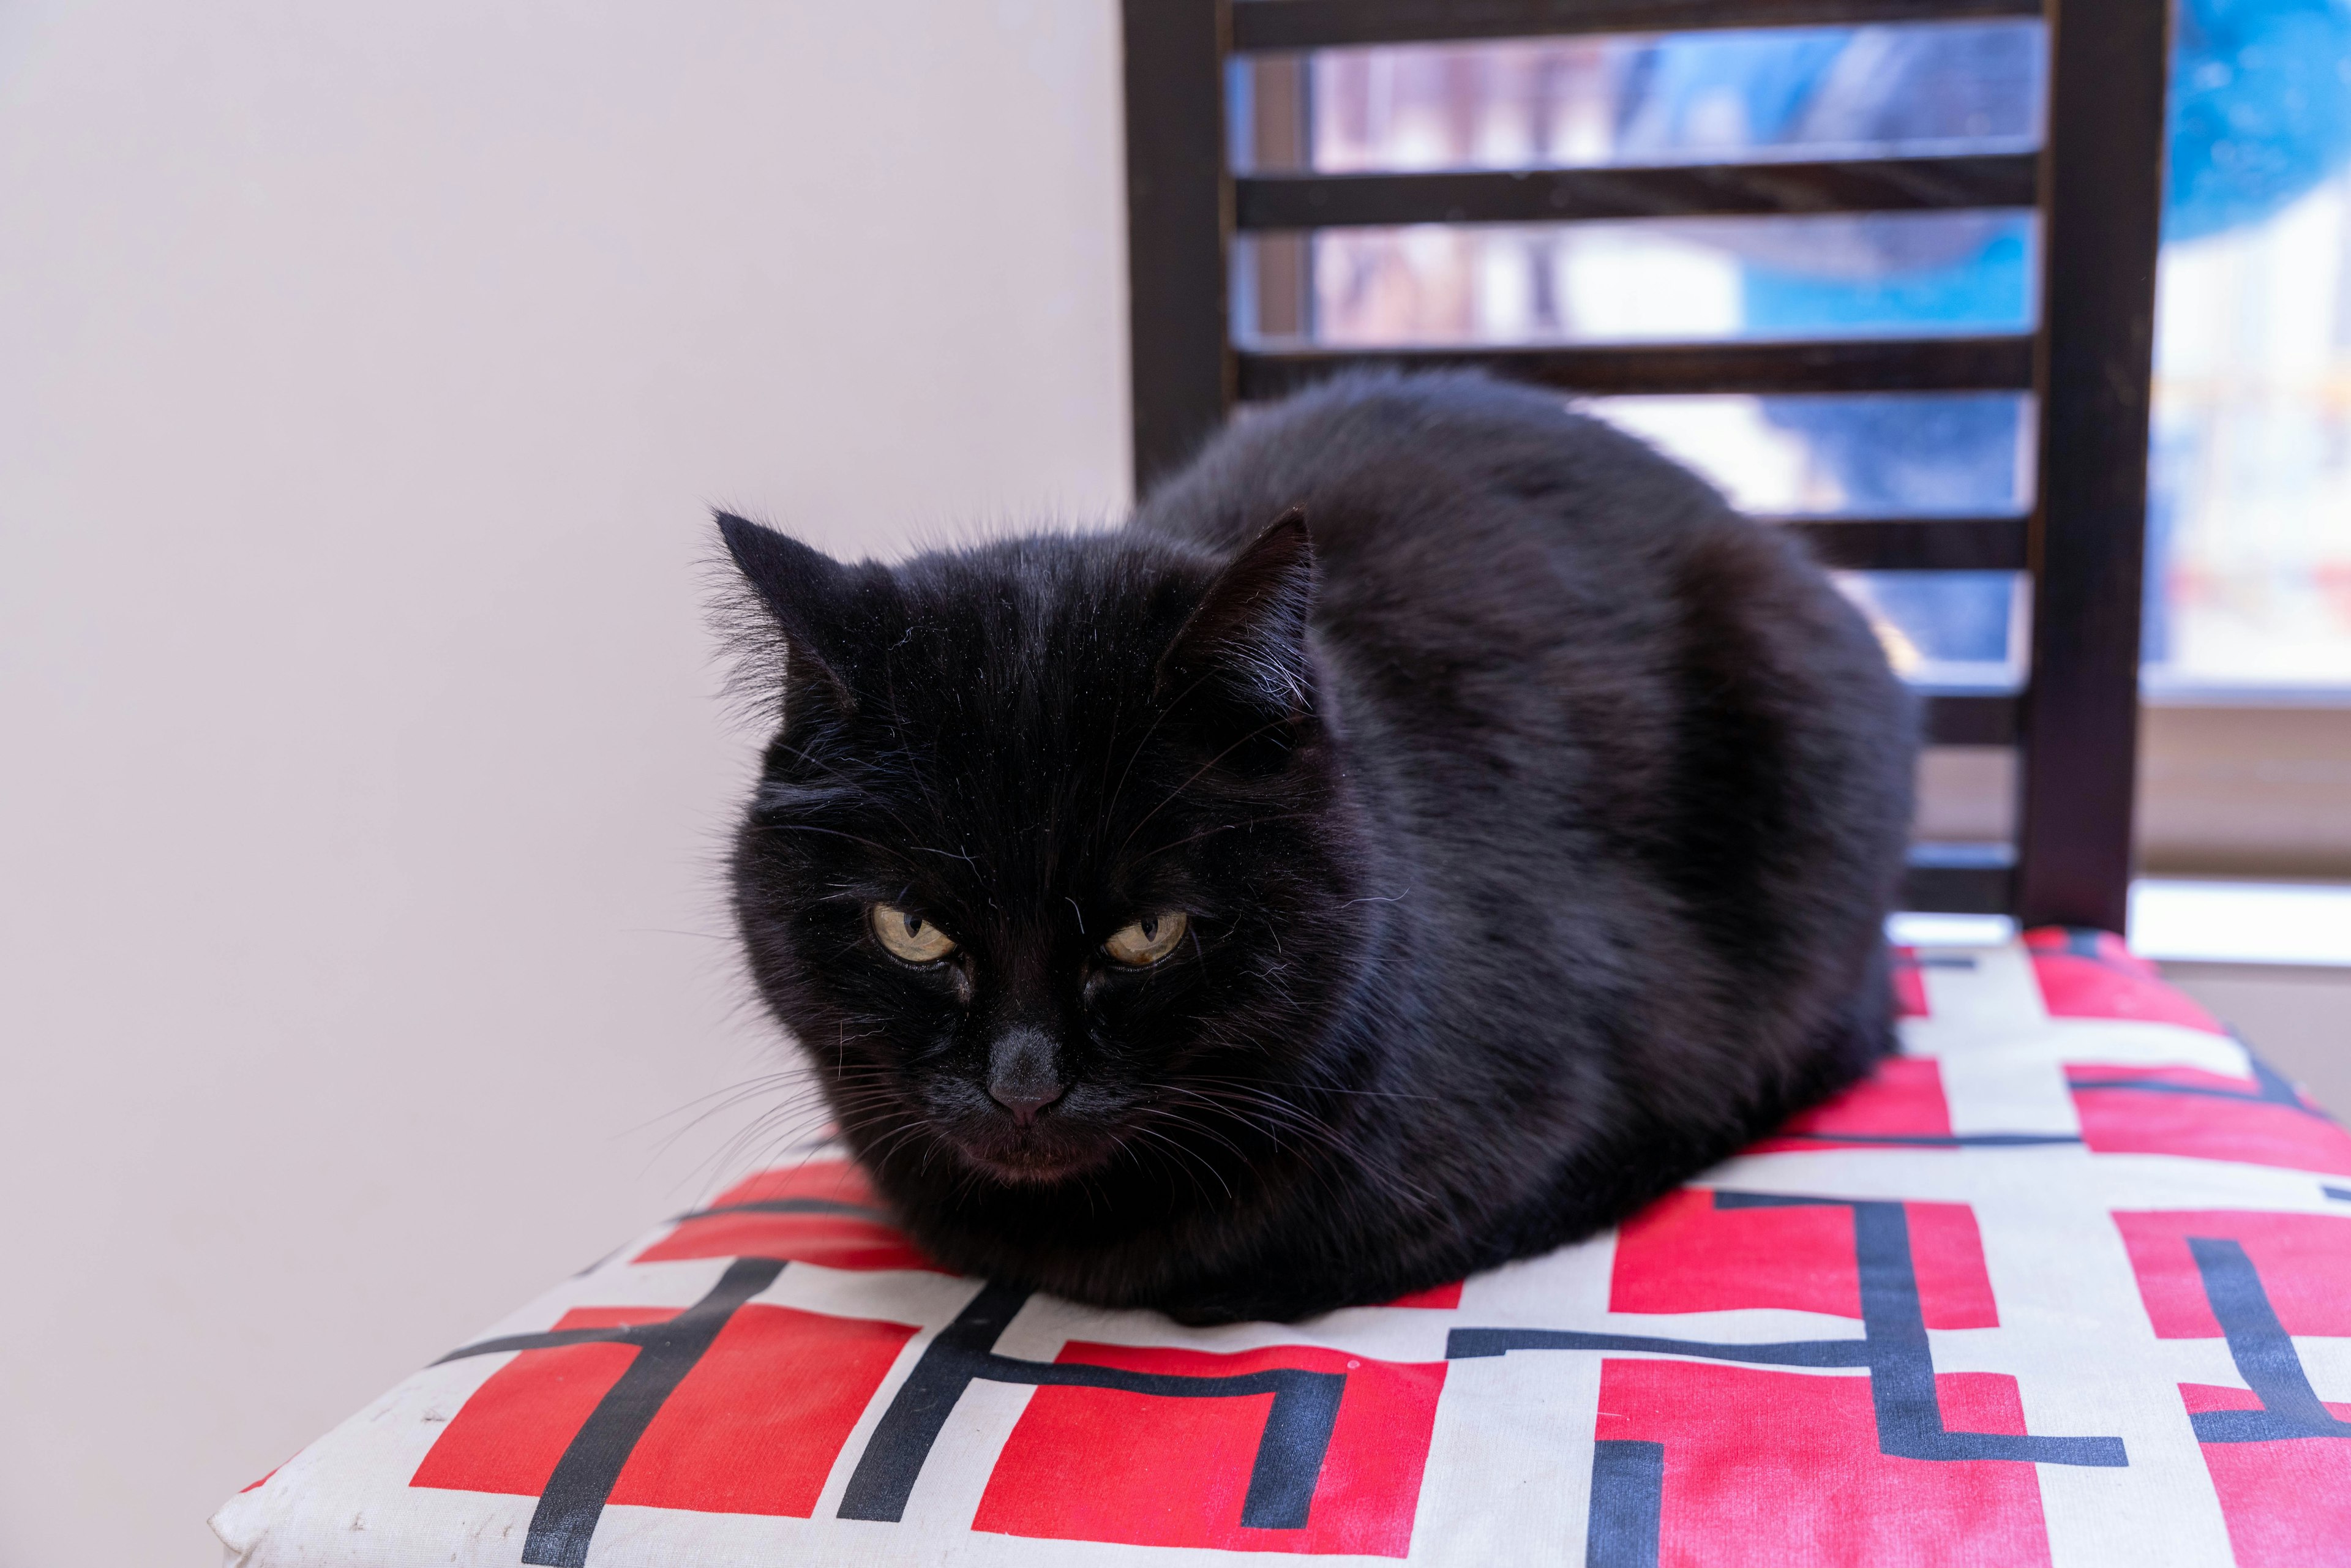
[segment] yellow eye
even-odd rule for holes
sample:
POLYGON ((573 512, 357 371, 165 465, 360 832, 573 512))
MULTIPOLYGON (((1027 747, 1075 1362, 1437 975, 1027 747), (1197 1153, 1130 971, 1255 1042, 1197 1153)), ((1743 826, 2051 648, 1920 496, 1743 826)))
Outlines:
POLYGON ((884 903, 871 906, 870 920, 874 936, 891 954, 909 963, 926 964, 936 962, 956 950, 957 944, 936 926, 918 915, 884 903))
POLYGON ((1105 951, 1118 963, 1139 967, 1156 964, 1173 952, 1188 929, 1188 918, 1183 912, 1163 912, 1139 920, 1113 934, 1104 943, 1105 951))

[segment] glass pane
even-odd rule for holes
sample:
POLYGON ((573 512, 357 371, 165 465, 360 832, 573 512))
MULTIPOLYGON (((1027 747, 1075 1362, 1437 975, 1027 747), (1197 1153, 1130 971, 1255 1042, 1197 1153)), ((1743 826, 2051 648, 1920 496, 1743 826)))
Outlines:
POLYGON ((2025 150, 2039 144, 2045 70, 2044 34, 2037 20, 1830 27, 1336 49, 1315 54, 1309 64, 1311 152, 1258 144, 1236 148, 1238 166, 1341 172, 1579 166, 2025 150))
POLYGON ((2264 221, 2165 246, 2161 267, 2149 508, 2149 592, 2143 645, 2152 688, 2351 686, 2351 173, 2338 173, 2264 221))
MULTIPOLYGON (((2037 215, 2022 210, 1849 215, 1699 218, 1564 224, 1327 229, 1311 235, 1311 337, 1328 345, 1376 346, 1851 337, 2031 330, 2036 318, 2037 215)), ((1236 329, 1243 339, 1270 337, 1295 313, 1275 320, 1260 303, 1236 329)), ((1237 247, 1237 277, 1259 274, 1258 246, 1296 240, 1279 235, 1237 247)), ((1236 288, 1236 299, 1263 299, 1263 293, 1236 288)))
POLYGON ((2022 393, 1631 397, 1592 400, 1583 407, 1629 430, 1707 476, 1742 510, 1771 516, 1999 516, 2028 511, 2032 497, 2032 402, 2022 393))
POLYGON ((1902 572, 1837 573, 1838 584, 1867 614, 1896 671, 1914 685, 2011 691, 2022 685, 2027 660, 2028 580, 2022 572, 1902 572))
POLYGON ((2172 72, 2164 246, 2160 262, 2144 653, 2150 689, 2303 692, 2351 687, 2351 8, 2331 0, 2180 0, 2172 72))
MULTIPOLYGON (((1640 436, 1706 476, 1740 509, 1761 516, 1950 516, 2021 514, 2032 504, 2032 399, 2021 393, 1635 397, 1589 400, 1579 405, 1640 436)), ((1839 572, 1838 584, 1869 616, 1897 670, 1917 685, 2010 691, 2022 685, 2026 661, 2028 579, 2022 572, 1839 572)))

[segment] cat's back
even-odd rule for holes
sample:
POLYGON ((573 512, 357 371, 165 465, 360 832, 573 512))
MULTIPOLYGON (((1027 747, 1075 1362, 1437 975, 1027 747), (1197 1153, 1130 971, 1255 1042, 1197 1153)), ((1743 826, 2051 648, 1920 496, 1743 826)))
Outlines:
POLYGON ((1244 412, 1139 508, 1133 527, 1231 555, 1291 508, 1302 511, 1316 549, 1316 630, 1359 699, 1395 710, 1411 731, 1459 741, 1464 722, 1489 738, 1571 728, 1610 754, 1604 768, 1636 789, 1658 758, 1641 755, 1674 705, 1698 637, 1744 625, 1774 644, 1825 629, 1820 653, 1855 669, 1876 660, 1876 650, 1798 548, 1735 513, 1708 484, 1631 435, 1571 409, 1563 396, 1468 372, 1348 376, 1268 408, 1244 412))
POLYGON ((1133 526, 1230 553, 1293 507, 1305 512, 1326 583, 1363 571, 1403 570, 1428 588, 1427 570, 1448 577, 1447 563, 1514 564, 1496 558, 1531 549, 1569 550, 1625 570, 1668 559, 1729 519, 1718 496, 1691 475, 1625 433, 1571 409, 1564 397, 1468 372, 1409 375, 1380 373, 1345 377, 1268 408, 1244 411, 1186 466, 1147 497, 1133 526))
POLYGON ((1506 681, 1535 674, 1572 689, 1596 682, 1625 693, 1665 675, 1696 564, 1713 555, 1731 577, 1784 578, 1803 564, 1729 509, 1708 485, 1634 437, 1570 408, 1564 397, 1468 373, 1349 376, 1269 408, 1244 413, 1139 508, 1133 526, 1230 555, 1290 508, 1303 511, 1317 551, 1317 630, 1374 685, 1382 671, 1410 677, 1391 686, 1392 700, 1443 711, 1509 701, 1505 691, 1477 692, 1480 671, 1506 681))

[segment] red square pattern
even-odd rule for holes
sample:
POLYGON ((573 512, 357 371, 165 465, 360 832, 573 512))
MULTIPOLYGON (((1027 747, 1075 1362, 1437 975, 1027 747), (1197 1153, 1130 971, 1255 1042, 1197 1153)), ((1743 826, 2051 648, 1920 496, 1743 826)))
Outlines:
MULTIPOLYGON (((2237 1568, 2302 1568, 2351 1558, 2351 1440, 2321 1437, 2260 1442, 2203 1444, 2202 1452, 2220 1504, 2237 1568)), ((2189 1412, 2259 1407, 2259 1398, 2248 1389, 2181 1384, 2182 1397, 2189 1412)), ((2327 1404, 2326 1408, 2338 1418, 2351 1419, 2351 1404, 2327 1404)))
POLYGON ((883 1207, 864 1172, 849 1160, 827 1159, 758 1172, 720 1193, 705 1207, 716 1207, 788 1198, 806 1197, 880 1209, 883 1207))
POLYGON ((1273 1396, 1171 1398, 1112 1390, 1061 1386, 1039 1387, 1001 1452, 973 1522, 974 1530, 1031 1537, 1233 1550, 1402 1556, 1407 1552, 1445 1364, 1388 1363, 1310 1347, 1280 1347, 1232 1354, 1072 1342, 1058 1360, 1159 1374, 1224 1376, 1277 1368, 1341 1373, 1347 1378, 1305 1528, 1294 1530, 1255 1529, 1240 1523, 1248 1485, 1273 1396))
MULTIPOLYGON (((781 1259, 852 1270, 916 1270, 947 1272, 918 1253, 903 1233, 881 1219, 845 1215, 744 1212, 687 1219, 667 1237, 636 1256, 637 1262, 724 1257, 751 1257, 781 1259)), ((758 1174, 718 1196, 707 1206, 710 1209, 789 1198, 812 1198, 881 1209, 880 1201, 861 1172, 845 1161, 826 1161, 758 1174)))
MULTIPOLYGON (((1940 1568, 2023 1568, 2050 1562, 2035 1469, 2026 1462, 1920 1460, 1881 1454, 1868 1378, 1857 1375, 1815 1375, 1665 1361, 1609 1360, 1604 1364, 1595 1438, 1662 1442, 1665 1457, 1658 1561, 1683 1568, 1782 1568, 1788 1564, 1936 1563, 1940 1568)), ((2021 1435, 2026 1428, 2013 1378, 1980 1373, 1938 1375, 1937 1395, 1947 1423, 1957 1429, 2021 1435)))
MULTIPOLYGON (((410 1486, 538 1496, 570 1440, 634 1358, 635 1348, 622 1344, 585 1344, 522 1352, 479 1386, 441 1435, 411 1479, 410 1486)), ((660 1322, 675 1315, 674 1308, 596 1308, 568 1311, 554 1326, 559 1329, 597 1328, 660 1322)))
POLYGON ((2130 953, 2120 938, 2106 933, 2071 933, 2056 928, 2040 928, 2025 936, 2047 1012, 2053 1017, 2169 1023, 2221 1036, 2228 1032, 2203 1007, 2162 979, 2157 966, 2130 953))
POLYGON ((2262 1088, 2254 1080, 2180 1068, 2149 1069, 2069 1063, 2065 1069, 2086 1145, 2093 1153, 2145 1153, 2257 1165, 2326 1174, 2351 1175, 2351 1135, 2322 1114, 2298 1106, 2255 1099, 2262 1088), (2220 1090, 2222 1093, 2179 1092, 2164 1087, 2220 1090))
POLYGON ((2243 1248, 2281 1323, 2289 1335, 2351 1338, 2351 1217, 2241 1210, 2118 1212, 2115 1214, 2155 1332, 2162 1339, 2222 1337, 2222 1329, 2211 1312, 2198 1268, 2185 1242, 2189 1236, 2237 1240, 2243 1248))
POLYGON ((1937 1061, 1930 1059, 1895 1057, 1883 1061, 1866 1080, 1790 1120, 1780 1133, 1751 1145, 1750 1154, 1839 1146, 1840 1138, 1949 1137, 1952 1131, 1937 1061))
POLYGON ((1389 1307, 1437 1310, 1448 1310, 1459 1308, 1464 1281, 1457 1281, 1409 1293, 1386 1303, 1389 1307))
MULTIPOLYGON (((643 1432, 609 1497, 611 1503, 709 1511, 808 1517, 851 1430, 915 1329, 897 1323, 828 1316, 754 1303, 738 1309, 643 1432)), ((436 1442, 409 1483, 416 1487, 538 1496, 573 1437, 637 1353, 626 1344, 585 1344, 523 1352, 480 1385, 436 1442)), ((675 1314, 667 1309, 577 1309, 564 1315, 558 1329, 660 1322, 675 1314)))
MULTIPOLYGON (((1778 1308, 1860 1318, 1859 1283, 1852 1211, 1837 1205, 1717 1209, 1711 1191, 1685 1188, 1660 1200, 1622 1227, 1612 1272, 1610 1311, 1658 1313, 1778 1308)), ((1997 1327, 1998 1318, 1975 1218, 1966 1205, 1915 1202, 1903 1206, 1926 1325, 1932 1329, 1997 1327)))

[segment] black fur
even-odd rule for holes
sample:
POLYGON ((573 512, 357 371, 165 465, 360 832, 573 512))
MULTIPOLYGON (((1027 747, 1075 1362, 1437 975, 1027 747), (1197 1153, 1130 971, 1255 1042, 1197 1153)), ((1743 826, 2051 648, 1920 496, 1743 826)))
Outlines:
POLYGON ((1864 622, 1789 538, 1742 519, 1688 472, 1548 395, 1457 375, 1344 382, 1237 423, 1113 534, 1041 536, 852 568, 731 516, 720 524, 787 664, 782 717, 734 853, 738 925, 761 995, 807 1052, 850 1144, 925 1250, 951 1267, 1105 1305, 1158 1307, 1187 1321, 1283 1318, 1388 1299, 1593 1233, 1865 1071, 1892 1039, 1880 924, 1896 893, 1909 814, 1914 711, 1864 622), (920 913, 961 946, 927 968, 889 956, 866 917, 877 901, 920 913), (1125 923, 1169 910, 1191 919, 1180 949, 1153 968, 1122 968, 1101 944, 1125 923), (996 1101, 1009 1075, 1061 1095, 1025 1122, 996 1101))

